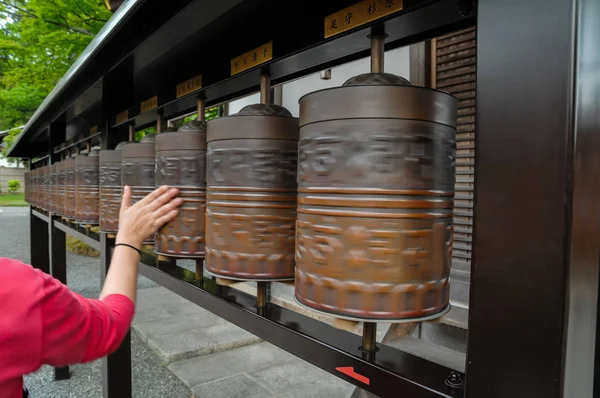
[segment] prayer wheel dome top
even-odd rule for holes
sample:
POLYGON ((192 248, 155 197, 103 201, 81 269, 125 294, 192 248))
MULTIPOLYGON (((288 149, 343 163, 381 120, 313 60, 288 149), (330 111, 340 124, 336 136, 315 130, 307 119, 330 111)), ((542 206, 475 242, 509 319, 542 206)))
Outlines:
POLYGON ((122 141, 117 144, 117 146, 113 149, 116 150, 122 150, 122 148, 124 145, 130 143, 127 141, 122 141))
POLYGON ((156 134, 154 133, 150 134, 148 134, 141 139, 140 142, 141 143, 154 143, 156 139, 156 134))
POLYGON ((349 79, 342 85, 343 87, 350 86, 378 85, 395 86, 411 86, 411 83, 406 79, 400 76, 388 73, 365 73, 353 77, 349 79))
POLYGON ((238 114, 232 116, 271 116, 292 117, 292 114, 285 108, 281 106, 273 104, 252 104, 246 106, 240 110, 238 114))
POLYGON ((191 132, 206 133, 207 129, 207 125, 205 121, 194 120, 181 126, 177 131, 182 132, 191 132))

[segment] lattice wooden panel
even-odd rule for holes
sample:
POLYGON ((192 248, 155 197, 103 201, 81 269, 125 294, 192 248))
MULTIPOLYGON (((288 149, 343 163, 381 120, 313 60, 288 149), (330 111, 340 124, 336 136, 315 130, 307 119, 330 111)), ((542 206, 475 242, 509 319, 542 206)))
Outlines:
POLYGON ((446 91, 456 96, 458 100, 457 118, 456 183, 453 254, 453 266, 466 271, 470 269, 472 241, 473 215, 475 130, 476 66, 476 28, 471 28, 439 37, 432 42, 432 73, 433 87, 446 91))

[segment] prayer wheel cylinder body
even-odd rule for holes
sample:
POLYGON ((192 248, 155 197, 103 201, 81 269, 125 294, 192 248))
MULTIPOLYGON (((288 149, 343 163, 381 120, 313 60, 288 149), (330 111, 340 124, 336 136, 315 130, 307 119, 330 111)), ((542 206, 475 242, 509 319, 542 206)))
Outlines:
MULTIPOLYGON (((154 141, 155 135, 144 137, 140 143, 132 143, 124 145, 122 151, 122 186, 130 186, 132 195, 132 204, 136 203, 152 192, 155 188, 155 143, 154 141)), ((150 244, 154 243, 154 236, 150 236, 143 243, 150 244)))
POLYGON ((98 224, 99 216, 100 174, 98 158, 98 154, 93 152, 86 156, 80 155, 75 158, 75 222, 82 224, 88 224, 93 225, 98 224))
POLYGON ((155 235, 155 252, 167 256, 185 258, 203 258, 205 254, 205 223, 206 201, 206 123, 194 121, 183 126, 176 132, 167 132, 157 135, 155 151, 156 169, 155 181, 157 186, 167 185, 174 188, 178 188, 183 202, 175 219, 164 225, 155 235))
POLYGON ((100 177, 99 210, 100 230, 107 233, 116 233, 118 229, 118 224, 121 200, 122 185, 121 180, 122 154, 122 150, 118 149, 112 150, 104 150, 100 151, 99 159, 100 177))
POLYGON ((99 223, 99 158, 98 153, 91 152, 88 156, 81 155, 76 157, 75 162, 76 196, 76 211, 75 220, 77 223, 94 225, 99 223))
POLYGON ((40 190, 40 200, 39 207, 44 210, 48 210, 48 183, 48 166, 43 166, 40 170, 41 189, 40 190))
POLYGON ((208 121, 207 178, 206 271, 225 278, 243 280, 277 280, 294 279, 294 251, 297 185, 296 181, 298 126, 298 119, 292 117, 288 111, 275 105, 251 105, 241 110, 239 114, 208 121))
POLYGON ((56 213, 57 204, 57 199, 56 195, 57 191, 56 181, 57 183, 56 174, 56 164, 50 164, 49 167, 49 192, 48 190, 49 198, 48 204, 49 206, 49 212, 56 213))
POLYGON ((64 216, 65 186, 65 164, 64 160, 56 163, 56 183, 55 194, 56 200, 55 209, 55 213, 60 216, 64 216))
POLYGON ((437 318, 449 310, 449 275, 451 263, 455 157, 456 115, 456 98, 437 90, 411 86, 402 78, 385 74, 367 74, 351 79, 341 87, 309 93, 300 99, 300 127, 298 185, 298 210, 296 252, 296 300, 309 308, 343 318, 367 321, 404 321, 437 318))
POLYGON ((76 189, 75 166, 75 158, 74 157, 65 160, 65 193, 64 208, 63 212, 65 217, 71 220, 75 220, 76 208, 76 189))

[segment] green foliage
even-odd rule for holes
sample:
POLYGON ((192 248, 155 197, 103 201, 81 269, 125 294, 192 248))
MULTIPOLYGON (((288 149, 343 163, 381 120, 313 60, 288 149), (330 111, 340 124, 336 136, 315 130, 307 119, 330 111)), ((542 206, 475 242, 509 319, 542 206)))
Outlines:
POLYGON ((0 207, 5 206, 11 206, 15 207, 19 206, 24 207, 29 205, 24 201, 24 194, 22 193, 16 193, 14 194, 0 194, 0 207))
MULTIPOLYGON (((111 13, 106 9, 103 0, 0 0, 0 131, 24 125, 64 74, 110 17, 111 13)), ((14 142, 18 131, 6 137, 3 152, 14 142)))
POLYGON ((9 193, 15 193, 20 189, 21 185, 20 181, 18 180, 8 180, 7 183, 9 193))
MULTIPOLYGON (((155 134, 157 130, 156 131, 156 127, 148 127, 148 128, 141 130, 135 132, 134 141, 139 142, 145 135, 150 134, 155 134)), ((219 107, 213 107, 205 110, 205 120, 208 121, 217 117, 218 117, 219 107)), ((197 114, 193 114, 182 119, 176 123, 175 128, 178 129, 183 125, 197 119, 197 114)))
POLYGON ((98 257, 100 253, 96 250, 84 243, 78 240, 72 236, 67 234, 66 237, 66 246, 69 251, 73 253, 85 256, 92 257, 98 257))

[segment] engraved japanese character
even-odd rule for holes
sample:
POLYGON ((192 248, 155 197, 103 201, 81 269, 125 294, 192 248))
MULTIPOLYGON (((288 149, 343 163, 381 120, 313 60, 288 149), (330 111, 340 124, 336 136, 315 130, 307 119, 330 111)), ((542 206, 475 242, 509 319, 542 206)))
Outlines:
POLYGON ((330 31, 332 29, 336 29, 338 28, 337 23, 337 19, 334 18, 331 22, 330 29, 329 27, 330 31))
POLYGON ((268 54, 268 49, 266 46, 263 50, 263 58, 266 58, 268 54))
POLYGON ((257 52, 255 51, 252 58, 252 61, 256 62, 257 60, 257 52))
POLYGON ((387 8, 391 8, 394 4, 395 6, 394 0, 386 0, 386 1, 385 7, 387 8))
POLYGON ((376 2, 373 2, 369 4, 368 11, 368 15, 373 15, 376 11, 376 2))
POLYGON ((345 17, 345 19, 348 25, 349 24, 350 24, 353 17, 354 16, 352 12, 348 12, 345 17))
POLYGON ((238 65, 238 61, 235 61, 234 64, 234 68, 237 69, 238 69, 239 63, 238 65))

